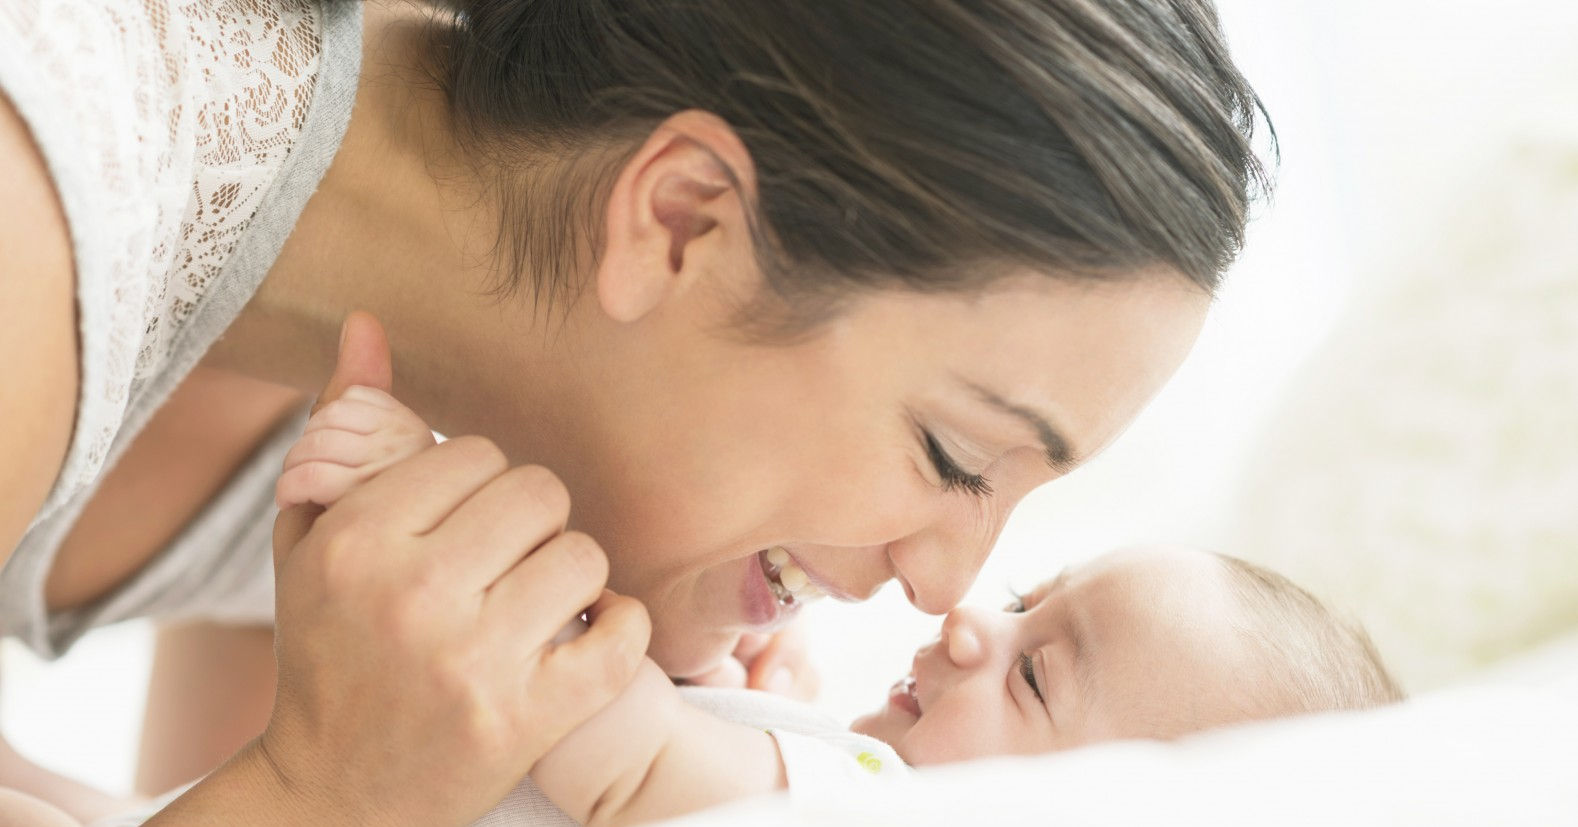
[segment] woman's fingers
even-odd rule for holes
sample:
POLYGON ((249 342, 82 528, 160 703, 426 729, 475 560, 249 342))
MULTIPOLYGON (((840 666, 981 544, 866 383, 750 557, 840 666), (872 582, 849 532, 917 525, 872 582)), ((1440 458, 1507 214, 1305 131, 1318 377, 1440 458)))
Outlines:
MULTIPOLYGON (((260 744, 279 757, 279 774, 310 792, 305 797, 331 807, 352 798, 371 808, 398 806, 422 789, 440 789, 468 801, 497 801, 556 741, 621 693, 642 662, 650 628, 643 608, 632 599, 602 596, 608 562, 597 544, 581 533, 561 533, 570 503, 562 485, 543 469, 504 470, 502 455, 486 440, 465 438, 432 447, 395 464, 340 499, 280 560, 276 588, 279 685, 272 721, 260 744), (582 636, 556 643, 559 631, 590 605, 592 622, 582 636)), ((446 822, 436 810, 409 815, 413 823, 446 822)))
POLYGON ((488 588, 482 610, 482 623, 504 639, 519 640, 534 650, 543 642, 550 641, 565 624, 599 599, 606 581, 608 566, 605 554, 591 538, 578 532, 565 532, 533 550, 515 552, 519 561, 488 588))
POLYGON ((350 521, 378 527, 381 532, 399 535, 419 535, 431 531, 462 503, 508 468, 504 454, 491 442, 479 437, 459 437, 428 448, 386 469, 375 477, 346 495, 335 508, 320 519, 335 521, 350 521))
POLYGON ((335 502, 327 512, 313 506, 289 507, 276 522, 276 647, 280 678, 271 723, 257 743, 274 770, 310 803, 344 812, 397 813, 410 824, 454 821, 453 800, 475 803, 497 800, 557 741, 616 697, 638 671, 651 629, 644 610, 637 601, 602 595, 609 565, 600 548, 586 535, 563 532, 571 505, 563 484, 543 468, 508 469, 504 454, 487 439, 466 436, 434 446, 424 424, 386 393, 387 344, 370 316, 348 319, 339 364, 306 436, 289 457, 280 492, 288 498, 335 502), (568 640, 558 634, 589 605, 592 621, 584 634, 568 640), (420 793, 445 790, 441 801, 420 793))
MULTIPOLYGON (((511 469, 494 478, 456 507, 431 534, 458 571, 464 571, 467 586, 480 591, 491 586, 534 549, 564 531, 571 506, 568 491, 555 475, 540 466, 525 466, 511 469)), ((598 579, 598 589, 606 575, 606 561, 600 561, 603 573, 598 579)), ((586 602, 596 598, 595 590, 586 602)))
POLYGON ((314 411, 339 398, 353 385, 386 390, 392 389, 392 362, 387 335, 376 318, 366 311, 352 311, 343 321, 334 370, 314 406, 314 411))
POLYGON ((644 605, 637 599, 606 592, 588 611, 589 627, 580 636, 545 651, 540 658, 531 702, 536 705, 531 723, 540 730, 550 744, 555 743, 577 725, 608 704, 630 683, 644 659, 651 632, 650 620, 644 605))

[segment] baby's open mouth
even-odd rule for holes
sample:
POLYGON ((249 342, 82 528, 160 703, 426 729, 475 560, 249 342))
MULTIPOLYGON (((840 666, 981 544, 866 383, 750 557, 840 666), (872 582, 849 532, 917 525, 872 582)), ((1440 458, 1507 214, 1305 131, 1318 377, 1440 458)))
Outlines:
POLYGON ((922 714, 916 688, 916 681, 913 675, 909 675, 895 683, 890 690, 889 701, 895 706, 908 712, 918 718, 922 714))
POLYGON ((823 595, 822 591, 812 584, 803 569, 796 565, 787 550, 779 545, 759 552, 758 558, 772 594, 782 606, 787 607, 807 602, 823 595))

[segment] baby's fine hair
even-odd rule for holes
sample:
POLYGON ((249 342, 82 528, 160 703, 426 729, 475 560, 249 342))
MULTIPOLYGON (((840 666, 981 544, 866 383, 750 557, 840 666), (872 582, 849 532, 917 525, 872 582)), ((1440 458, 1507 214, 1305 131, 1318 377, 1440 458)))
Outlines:
POLYGON ((1241 603, 1241 629, 1246 635, 1252 657, 1258 661, 1257 687, 1246 700, 1254 707, 1255 718, 1371 708, 1401 701, 1405 696, 1383 664, 1373 643, 1361 625, 1336 615, 1310 593, 1276 572, 1231 556, 1217 555, 1228 570, 1232 587, 1241 603))

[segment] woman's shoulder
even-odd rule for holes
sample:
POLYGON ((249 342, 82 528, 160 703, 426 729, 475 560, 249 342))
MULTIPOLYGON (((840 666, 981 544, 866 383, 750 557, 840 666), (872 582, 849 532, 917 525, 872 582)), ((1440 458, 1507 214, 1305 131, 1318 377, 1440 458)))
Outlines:
MULTIPOLYGON (((76 283, 81 383, 75 436, 46 513, 96 479, 137 402, 141 386, 183 360, 171 356, 194 339, 193 325, 217 281, 226 280, 228 293, 250 296, 267 265, 230 269, 229 262, 280 178, 293 168, 324 81, 325 50, 331 45, 359 56, 359 35, 327 38, 327 27, 356 28, 354 4, 329 0, 259 0, 247 3, 185 3, 151 0, 8 0, 0 5, 0 86, 26 123, 48 169, 68 224, 76 283)), ((209 318, 205 324, 222 329, 228 318, 209 318)), ((314 133, 338 144, 333 129, 314 133)))
POLYGON ((23 122, 4 96, 0 96, 0 179, 6 182, 6 194, 0 203, 0 303, 0 408, 5 411, 6 426, 0 429, 0 566, 4 563, 55 479, 69 441, 77 381, 70 249, 59 205, 51 190, 48 174, 23 122))

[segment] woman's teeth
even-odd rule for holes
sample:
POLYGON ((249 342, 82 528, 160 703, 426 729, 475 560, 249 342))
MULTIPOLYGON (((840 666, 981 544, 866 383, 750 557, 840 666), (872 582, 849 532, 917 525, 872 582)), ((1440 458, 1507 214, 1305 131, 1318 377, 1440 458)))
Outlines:
POLYGON ((789 553, 782 547, 773 547, 762 553, 761 562, 771 591, 781 605, 786 606, 805 602, 819 596, 823 593, 813 585, 804 571, 794 563, 789 553))
POLYGON ((779 574, 779 582, 791 592, 798 593, 804 589, 808 583, 808 579, 803 570, 792 564, 790 564, 782 568, 779 574))

